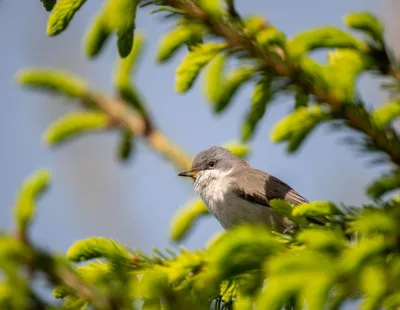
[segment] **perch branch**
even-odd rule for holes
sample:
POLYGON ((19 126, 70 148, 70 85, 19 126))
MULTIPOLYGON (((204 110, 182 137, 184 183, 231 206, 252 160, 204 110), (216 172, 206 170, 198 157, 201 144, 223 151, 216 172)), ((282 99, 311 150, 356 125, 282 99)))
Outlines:
POLYGON ((151 126, 149 128, 149 117, 144 118, 130 108, 126 102, 121 99, 108 97, 101 94, 90 93, 82 97, 83 103, 94 105, 111 118, 113 122, 131 131, 134 135, 143 137, 152 148, 174 164, 179 170, 187 170, 191 165, 192 160, 190 156, 185 153, 179 146, 174 143, 167 137, 151 122, 151 126))

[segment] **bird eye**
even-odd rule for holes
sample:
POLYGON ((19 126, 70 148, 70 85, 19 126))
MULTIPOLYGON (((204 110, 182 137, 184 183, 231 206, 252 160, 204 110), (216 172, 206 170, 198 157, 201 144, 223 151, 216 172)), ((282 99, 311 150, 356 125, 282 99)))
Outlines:
POLYGON ((215 167, 215 163, 216 162, 213 161, 209 162, 209 166, 208 164, 209 168, 214 168, 215 167))

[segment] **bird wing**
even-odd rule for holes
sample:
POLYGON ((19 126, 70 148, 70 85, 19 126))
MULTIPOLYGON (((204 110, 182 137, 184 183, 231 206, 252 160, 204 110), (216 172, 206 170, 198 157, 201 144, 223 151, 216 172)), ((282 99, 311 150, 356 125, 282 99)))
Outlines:
POLYGON ((240 197, 246 200, 270 207, 269 201, 273 199, 282 199, 292 204, 296 205, 308 202, 305 198, 300 195, 287 184, 275 177, 257 169, 246 167, 246 171, 242 173, 242 170, 235 172, 231 175, 235 181, 231 182, 232 190, 240 197))

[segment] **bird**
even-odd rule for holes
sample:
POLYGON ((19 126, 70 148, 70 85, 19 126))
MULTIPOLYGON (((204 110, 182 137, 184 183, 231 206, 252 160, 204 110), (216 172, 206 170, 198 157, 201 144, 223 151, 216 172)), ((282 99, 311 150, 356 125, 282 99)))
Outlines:
POLYGON ((252 167, 247 161, 234 155, 226 148, 219 146, 214 146, 198 153, 194 159, 190 170, 179 173, 177 176, 193 178, 195 191, 199 195, 211 214, 212 213, 226 231, 242 223, 255 224, 265 224, 272 230, 280 233, 284 233, 296 227, 295 223, 273 210, 269 202, 273 199, 281 199, 294 205, 308 203, 308 200, 299 194, 291 187, 279 179, 267 173, 252 167))

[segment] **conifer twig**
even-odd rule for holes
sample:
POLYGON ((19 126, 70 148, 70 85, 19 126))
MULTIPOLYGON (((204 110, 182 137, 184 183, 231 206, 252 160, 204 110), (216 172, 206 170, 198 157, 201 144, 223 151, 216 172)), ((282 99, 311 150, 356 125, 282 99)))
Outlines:
POLYGON ((159 130, 154 124, 148 115, 144 118, 130 108, 128 104, 121 99, 108 97, 101 94, 89 93, 81 98, 84 103, 94 105, 110 117, 112 121, 129 130, 136 136, 140 136, 144 138, 150 146, 174 164, 179 170, 184 170, 189 168, 192 160, 190 156, 186 154, 179 146, 174 143, 159 130))
POLYGON ((90 301, 96 309, 112 309, 111 301, 107 298, 98 292, 96 288, 91 285, 86 283, 79 278, 73 271, 59 263, 51 256, 46 253, 38 253, 39 255, 36 267, 41 270, 45 272, 49 277, 52 282, 56 285, 61 284, 65 285, 73 290, 78 297, 85 299, 90 301))
MULTIPOLYGON (((77 296, 91 302, 96 309, 101 309, 103 310, 112 309, 112 305, 110 300, 98 292, 96 288, 80 279, 78 275, 53 257, 48 253, 34 247, 26 235, 22 240, 17 233, 16 238, 21 243, 25 244, 26 248, 29 253, 28 257, 27 266, 31 281, 35 272, 40 271, 46 274, 50 281, 55 285, 63 284, 73 290, 76 295, 77 296)), ((38 309, 43 309, 45 302, 40 299, 34 292, 30 292, 31 297, 37 305, 38 309)))
POLYGON ((400 141, 392 128, 383 130, 379 130, 374 127, 369 119, 364 116, 368 114, 364 107, 357 102, 351 102, 354 104, 349 104, 340 100, 333 94, 312 83, 311 81, 302 77, 304 74, 297 64, 282 59, 273 54, 268 52, 258 45, 255 39, 245 35, 245 30, 241 24, 225 19, 215 19, 200 7, 196 1, 192 0, 165 0, 165 3, 184 12, 189 17, 194 19, 208 27, 211 32, 220 37, 225 38, 231 47, 244 50, 252 57, 260 62, 265 70, 267 70, 275 75, 289 78, 292 83, 298 85, 306 91, 315 96, 317 101, 325 103, 329 105, 335 118, 345 120, 348 126, 367 135, 376 146, 388 155, 393 163, 400 166, 400 141))

